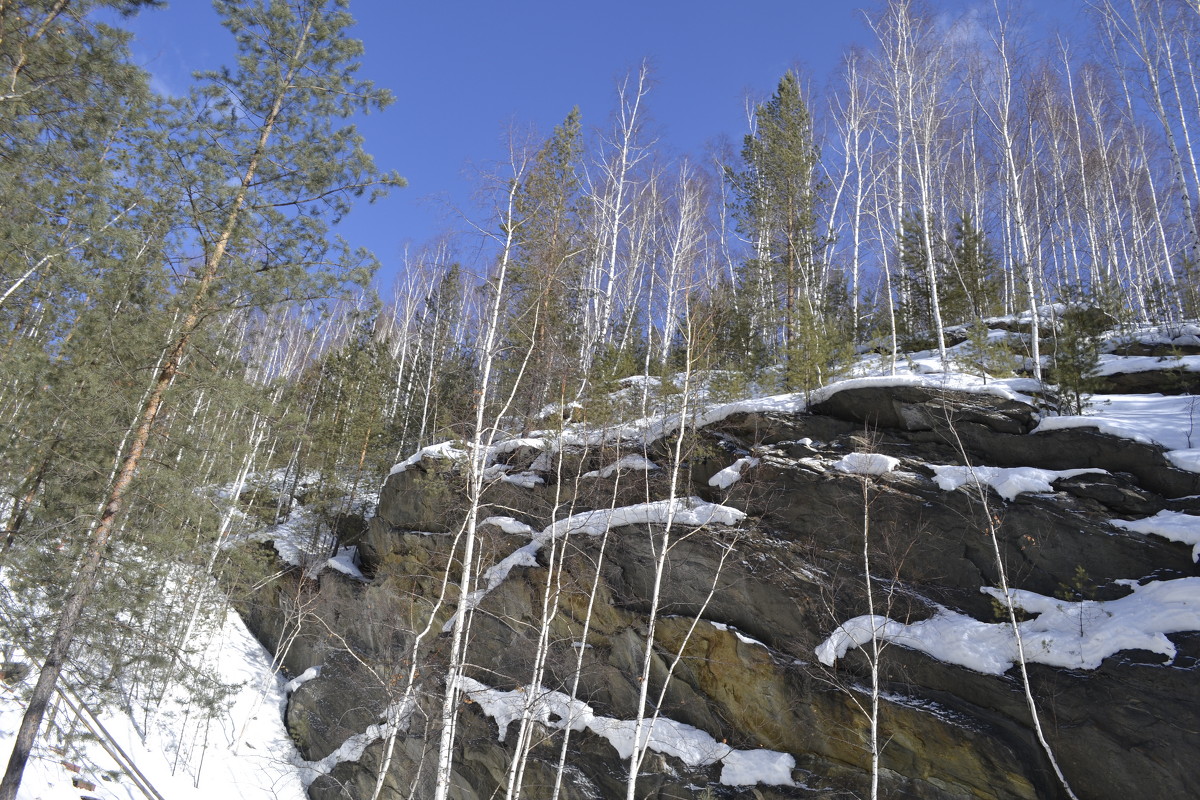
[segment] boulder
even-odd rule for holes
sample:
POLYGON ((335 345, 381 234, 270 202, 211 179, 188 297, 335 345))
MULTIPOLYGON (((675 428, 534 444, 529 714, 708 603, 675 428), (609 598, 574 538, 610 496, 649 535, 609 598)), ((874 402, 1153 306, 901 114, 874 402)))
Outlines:
POLYGON ((1200 371, 1168 368, 1164 369, 1124 372, 1101 376, 1096 379, 1096 392, 1102 394, 1140 394, 1193 395, 1200 394, 1200 371))

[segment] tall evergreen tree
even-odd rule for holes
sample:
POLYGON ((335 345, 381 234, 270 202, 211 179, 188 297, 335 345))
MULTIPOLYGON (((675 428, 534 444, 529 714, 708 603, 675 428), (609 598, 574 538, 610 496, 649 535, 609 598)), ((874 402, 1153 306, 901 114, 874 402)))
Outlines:
POLYGON ((952 304, 947 296, 950 287, 943 279, 949 257, 944 239, 930 231, 929 238, 932 244, 933 264, 931 268, 924 243, 926 235, 921 217, 917 215, 907 215, 903 223, 899 256, 900 270, 896 281, 900 298, 900 316, 898 327, 906 346, 920 348, 931 346, 934 342, 935 320, 933 310, 934 279, 939 281, 938 291, 943 317, 946 319, 947 307, 952 304))
POLYGON ((136 172, 152 103, 144 75, 127 61, 125 33, 94 22, 95 11, 108 8, 131 12, 147 2, 34 2, 5 7, 0 15, 0 67, 7 92, 0 97, 0 216, 0 388, 0 484, 12 492, 4 517, 3 561, 20 536, 35 530, 32 521, 48 507, 58 507, 57 515, 71 520, 73 499, 111 461, 111 433, 126 401, 148 338, 139 326, 150 319, 165 287, 145 265, 166 231, 129 177, 136 172), (118 362, 106 375, 100 364, 118 362))
POLYGON ((94 22, 97 9, 115 9, 129 14, 155 0, 80 0, 74 3, 34 0, 6 5, 0 12, 0 182, 0 278, 0 316, 17 324, 0 327, 18 336, 27 334, 33 309, 50 311, 53 321, 62 317, 39 305, 51 297, 56 303, 75 294, 79 250, 118 217, 131 199, 120 191, 113 174, 122 168, 121 155, 129 131, 142 123, 148 94, 143 74, 125 59, 126 33, 94 22))
MULTIPOLYGON (((955 288, 950 292, 961 293, 961 300, 948 313, 948 321, 955 323, 981 320, 987 316, 1002 313, 1003 277, 1001 266, 993 248, 984 231, 978 227, 970 212, 964 212, 955 225, 949 253, 950 281, 955 288)), ((947 304, 951 301, 948 293, 947 304)))
POLYGON ((580 111, 575 107, 539 148, 514 198, 514 245, 510 278, 511 293, 506 303, 510 320, 500 378, 510 391, 523 370, 523 406, 533 413, 556 395, 560 381, 571 382, 578 372, 578 309, 581 273, 580 228, 577 205, 579 187, 578 162, 582 149, 580 111))
POLYGON ((836 372, 836 365, 848 352, 848 333, 836 318, 839 308, 845 304, 845 288, 831 281, 821 257, 825 249, 821 220, 824 184, 819 168, 820 152, 814 138, 813 121, 794 71, 784 74, 772 98, 755 109, 755 131, 745 137, 742 151, 743 171, 726 170, 737 202, 734 211, 741 230, 754 248, 754 255, 743 267, 740 277, 743 291, 751 298, 755 328, 765 334, 768 347, 785 362, 784 383, 787 388, 811 390, 836 372))
POLYGON ((72 534, 81 544, 77 570, 73 575, 0 788, 0 800, 14 800, 30 749, 77 633, 82 612, 93 597, 114 537, 120 532, 135 483, 152 448, 152 435, 171 420, 176 383, 186 359, 219 320, 222 308, 259 306, 334 293, 349 279, 365 280, 370 274, 368 256, 328 244, 325 221, 345 213, 357 194, 401 183, 396 175, 379 173, 346 117, 385 105, 391 98, 355 76, 362 45, 345 34, 352 21, 345 0, 219 2, 215 5, 238 45, 237 66, 204 76, 196 91, 177 110, 171 124, 158 130, 160 162, 146 164, 137 178, 151 185, 160 201, 175 201, 175 234, 167 242, 177 250, 163 273, 179 279, 164 298, 173 323, 159 333, 165 343, 159 363, 116 450, 116 466, 84 528, 72 534))
POLYGON ((791 70, 782 77, 772 98, 755 109, 755 131, 745 137, 742 151, 743 171, 727 170, 736 198, 735 214, 741 230, 754 248, 754 256, 743 268, 742 283, 753 294, 761 330, 778 331, 779 343, 786 350, 803 307, 807 317, 816 315, 823 306, 826 288, 820 257, 822 250, 819 223, 822 183, 819 171, 819 150, 814 139, 812 116, 802 95, 798 77, 791 70))
POLYGON ((901 269, 898 281, 901 298, 902 330, 911 345, 928 346, 934 342, 933 279, 936 283, 942 323, 952 325, 978 321, 991 314, 998 313, 1003 293, 1003 276, 999 262, 984 232, 978 228, 969 213, 964 213, 955 224, 949 242, 943 234, 929 232, 934 261, 931 269, 922 243, 926 235, 920 217, 913 215, 905 219, 900 257, 901 269))

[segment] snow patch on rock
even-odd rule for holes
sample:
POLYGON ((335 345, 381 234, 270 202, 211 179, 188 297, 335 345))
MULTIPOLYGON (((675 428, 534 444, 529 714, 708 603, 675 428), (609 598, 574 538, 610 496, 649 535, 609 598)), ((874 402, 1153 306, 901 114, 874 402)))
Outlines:
POLYGON ((982 466, 946 466, 930 465, 936 474, 935 481, 942 490, 952 491, 965 485, 990 486, 1005 500, 1012 501, 1021 493, 1053 492, 1053 483, 1059 480, 1089 473, 1108 474, 1102 469, 1047 470, 1029 467, 1005 468, 982 466))
POLYGON ((1163 510, 1151 517, 1132 521, 1118 520, 1111 520, 1111 524, 1119 528, 1131 531, 1155 535, 1176 542, 1193 545, 1193 561, 1200 561, 1200 517, 1172 511, 1163 510))
MULTIPOLYGON (((1142 585, 1124 581, 1134 592, 1119 600, 1070 602, 1023 590, 1011 590, 1012 604, 1035 616, 1018 624, 1026 661, 1058 667, 1089 670, 1098 668, 1104 659, 1123 650, 1140 649, 1164 655, 1172 661, 1177 650, 1166 634, 1200 630, 1200 578, 1193 577, 1166 581, 1152 581, 1142 585)), ((1017 642, 1008 622, 986 623, 941 607, 932 617, 908 625, 880 616, 865 615, 845 621, 815 650, 820 661, 830 667, 851 648, 863 646, 875 638, 925 653, 941 661, 1000 676, 1013 666, 1018 658, 1017 642)), ((989 586, 980 590, 1002 601, 1003 593, 989 586)))
POLYGON ((563 693, 539 687, 523 687, 510 691, 497 690, 469 677, 460 677, 458 686, 485 714, 497 721, 499 741, 503 741, 511 724, 527 718, 550 728, 576 731, 589 730, 608 741, 621 759, 627 759, 633 754, 635 742, 646 749, 676 758, 692 769, 722 762, 720 782, 726 785, 793 785, 791 773, 796 764, 791 754, 766 750, 735 750, 701 729, 666 717, 645 718, 639 727, 637 720, 624 720, 598 715, 590 705, 563 693))
POLYGON ((900 463, 899 459, 881 454, 856 452, 847 455, 833 465, 834 469, 843 473, 867 476, 879 476, 890 472, 896 469, 900 463))
POLYGON ((716 488, 727 489, 739 480, 745 470, 758 466, 761 461, 756 457, 743 457, 714 474, 708 481, 708 485, 716 488))

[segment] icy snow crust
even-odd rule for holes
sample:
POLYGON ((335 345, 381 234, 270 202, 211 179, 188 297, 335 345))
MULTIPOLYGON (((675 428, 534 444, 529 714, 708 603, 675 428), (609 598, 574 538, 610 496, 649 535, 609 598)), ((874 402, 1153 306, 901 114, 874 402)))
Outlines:
MULTIPOLYGON (((389 477, 402 472, 426 458, 457 461, 467 458, 467 450, 458 447, 452 442, 444 442, 423 448, 405 460, 393 466, 389 473, 389 477)), ((514 445, 509 450, 519 447, 517 443, 524 440, 511 440, 505 444, 514 445)), ((505 452, 500 450, 498 445, 496 453, 505 452)))
POLYGON ((624 456, 617 461, 601 469, 585 473, 580 477, 584 479, 595 478, 607 478, 619 470, 637 470, 652 471, 660 468, 648 459, 640 455, 633 454, 624 456))
POLYGON ((1150 324, 1137 327, 1127 333, 1112 335, 1105 344, 1110 351, 1122 344, 1136 342, 1150 346, 1200 346, 1200 324, 1190 322, 1165 325, 1150 324))
POLYGON ((1200 356, 1159 357, 1155 356, 1124 356, 1102 355, 1096 373, 1100 376, 1105 376, 1165 370, 1192 372, 1200 372, 1200 356))
POLYGON ((794 785, 791 775, 796 763, 790 754, 764 750, 737 750, 715 740, 710 734, 693 726, 664 717, 644 719, 639 733, 636 720, 623 720, 596 715, 591 706, 566 694, 541 687, 524 687, 510 691, 497 690, 471 678, 461 677, 458 685, 498 726, 498 739, 503 742, 509 725, 526 715, 546 727, 576 731, 589 730, 607 740, 622 759, 628 759, 633 754, 635 741, 640 741, 641 748, 675 757, 693 768, 723 762, 720 783, 733 786, 762 783, 769 785, 794 785))
POLYGON ((1166 452, 1167 459, 1178 469, 1194 472, 1200 472, 1200 448, 1194 449, 1183 449, 1166 452))

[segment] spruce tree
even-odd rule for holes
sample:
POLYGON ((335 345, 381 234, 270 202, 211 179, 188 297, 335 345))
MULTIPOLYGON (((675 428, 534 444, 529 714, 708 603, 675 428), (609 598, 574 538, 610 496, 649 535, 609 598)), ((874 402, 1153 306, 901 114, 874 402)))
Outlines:
POLYGON ((931 270, 923 244, 925 233, 920 217, 911 214, 904 221, 900 258, 901 268, 898 280, 901 299, 902 331, 910 346, 928 346, 934 342, 933 286, 930 278, 936 281, 939 304, 943 325, 954 325, 977 321, 998 311, 1002 294, 1002 275, 999 262, 984 232, 978 228, 969 213, 964 213, 955 224, 949 241, 942 235, 930 231, 934 257, 931 270))
POLYGON ((1119 286, 1097 285, 1084 289, 1066 286, 1066 308, 1060 313, 1053 330, 1052 374, 1059 396, 1060 410, 1080 415, 1087 409, 1090 395, 1096 393, 1103 385, 1098 371, 1104 334, 1116 328, 1128 315, 1128 304, 1119 286))
POLYGON ((1002 311, 1003 278, 1001 265, 984 231, 978 227, 970 212, 964 212, 955 225, 949 253, 950 280, 952 289, 947 294, 947 305, 953 300, 953 316, 947 316, 947 322, 960 323, 970 320, 978 321, 1002 311))
MULTIPOLYGON (((913 350, 933 346, 935 322, 932 299, 934 289, 930 275, 944 275, 948 259, 943 240, 930 234, 934 245, 934 264, 931 270, 924 245, 925 232, 920 216, 908 215, 903 222, 900 246, 900 270, 897 281, 900 298, 900 318, 898 326, 904 346, 913 350)), ((955 305, 950 286, 943 285, 938 288, 943 320, 948 320, 947 311, 955 305)))

